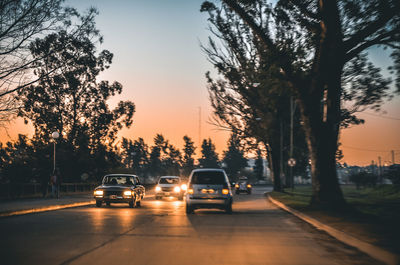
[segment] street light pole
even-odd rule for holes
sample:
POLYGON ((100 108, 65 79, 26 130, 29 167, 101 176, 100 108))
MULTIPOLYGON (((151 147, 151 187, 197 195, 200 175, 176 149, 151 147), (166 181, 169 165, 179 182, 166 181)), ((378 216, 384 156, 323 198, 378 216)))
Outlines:
POLYGON ((51 135, 54 141, 53 144, 54 142, 54 148, 53 163, 53 174, 55 173, 56 167, 56 141, 59 137, 59 133, 56 131, 51 134, 53 135, 51 135))

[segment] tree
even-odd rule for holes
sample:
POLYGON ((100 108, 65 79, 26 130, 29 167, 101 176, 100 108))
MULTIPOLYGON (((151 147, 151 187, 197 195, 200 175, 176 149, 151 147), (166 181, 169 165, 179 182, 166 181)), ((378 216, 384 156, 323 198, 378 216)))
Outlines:
MULTIPOLYGON (((268 164, 274 181, 274 191, 281 191, 281 177, 285 176, 289 178, 290 174, 284 174, 287 170, 286 163, 289 157, 289 147, 284 145, 289 142, 289 125, 290 120, 289 105, 291 94, 290 88, 287 82, 276 77, 279 70, 274 65, 267 67, 270 63, 269 55, 260 44, 258 40, 253 37, 252 33, 248 28, 240 26, 241 21, 227 6, 217 10, 212 8, 208 9, 210 17, 208 20, 214 37, 209 39, 209 47, 203 49, 211 62, 217 70, 222 79, 214 80, 207 72, 208 88, 212 107, 214 108, 215 122, 217 126, 225 128, 234 132, 251 148, 256 149, 259 143, 263 143, 267 151, 268 164), (217 46, 217 41, 222 44, 217 46)), ((305 145, 304 132, 300 129, 295 129, 295 155, 308 155, 305 145)), ((298 112, 294 112, 295 128, 300 119, 298 112)), ((290 184, 290 178, 285 182, 290 184)), ((296 167, 300 169, 305 167, 296 167)))
POLYGON ((151 147, 149 170, 153 176, 170 175, 179 175, 181 166, 180 163, 181 158, 181 154, 179 150, 172 145, 166 140, 162 134, 157 134, 154 139, 154 146, 151 147))
POLYGON ((179 176, 180 174, 181 163, 180 165, 181 158, 181 154, 180 151, 171 144, 168 144, 168 148, 166 149, 165 156, 162 162, 163 167, 165 173, 163 174, 170 175, 179 176))
POLYGON ((239 171, 247 166, 247 160, 244 156, 244 152, 239 139, 238 136, 233 133, 232 133, 228 141, 228 150, 223 152, 223 160, 222 160, 225 164, 225 170, 230 178, 233 179, 237 179, 239 171))
POLYGON ((372 173, 362 171, 360 172, 351 174, 349 177, 349 180, 354 183, 356 184, 357 189, 358 189, 362 186, 367 187, 365 186, 375 187, 378 179, 378 176, 372 173))
POLYGON ((17 114, 19 106, 14 96, 15 92, 37 81, 30 73, 34 63, 38 59, 32 57, 29 51, 29 44, 36 38, 63 29, 70 29, 75 34, 81 34, 86 29, 83 24, 78 27, 71 26, 74 19, 79 18, 89 21, 96 11, 92 8, 85 18, 72 8, 62 6, 63 0, 12 0, 8 1, 2 1, 0 5, 0 60, 1 64, 0 69, 0 126, 10 120, 13 116, 17 114))
POLYGON ((125 126, 129 127, 132 123, 132 119, 135 109, 134 104, 129 101, 120 101, 114 110, 110 110, 107 101, 111 96, 122 93, 122 85, 117 82, 111 84, 107 81, 97 82, 98 75, 111 65, 113 55, 109 51, 104 50, 97 54, 95 42, 99 37, 93 20, 90 24, 85 21, 90 27, 86 28, 85 34, 71 34, 63 30, 49 35, 41 39, 37 39, 29 46, 34 60, 35 73, 39 78, 38 82, 18 91, 18 98, 23 106, 18 115, 24 118, 26 122, 32 121, 35 131, 33 140, 36 144, 43 143, 49 144, 52 131, 58 131, 62 137, 58 140, 61 151, 58 161, 64 163, 62 171, 67 172, 75 178, 81 176, 75 171, 91 168, 92 174, 96 175, 107 170, 107 166, 114 165, 120 160, 115 155, 113 147, 118 131, 125 126), (74 161, 81 161, 80 168, 76 166, 74 161))
POLYGON ((143 138, 139 138, 133 142, 123 137, 121 146, 123 159, 124 164, 130 169, 132 169, 134 174, 139 174, 137 175, 143 176, 147 175, 148 166, 149 162, 149 158, 148 145, 144 142, 143 138))
POLYGON ((183 138, 184 142, 183 154, 182 161, 182 166, 183 172, 181 173, 185 176, 189 176, 191 172, 194 168, 194 160, 193 155, 195 154, 195 150, 196 148, 194 145, 194 143, 191 138, 185 135, 183 138))
MULTIPOLYGON (((378 45, 389 47, 393 49, 394 66, 392 70, 400 75, 399 45, 400 35, 399 2, 395 0, 389 1, 380 0, 364 1, 296 1, 278 1, 274 7, 263 0, 238 1, 232 0, 221 0, 227 6, 236 13, 270 54, 271 63, 278 68, 280 77, 288 82, 299 105, 310 156, 313 188, 312 203, 321 205, 338 206, 345 203, 337 178, 335 156, 337 147, 340 125, 346 125, 345 120, 352 122, 362 122, 354 116, 354 112, 369 106, 378 110, 388 92, 390 80, 384 79, 377 68, 367 60, 366 52, 368 48, 378 45), (353 102, 353 108, 343 108, 344 101, 353 102)), ((212 3, 204 1, 202 9, 216 9, 212 3)), ((400 78, 396 78, 398 91, 400 78)))
POLYGON ((14 183, 23 183, 30 182, 33 178, 33 173, 32 169, 36 167, 35 166, 32 158, 34 157, 34 149, 26 136, 22 134, 18 135, 18 140, 14 143, 8 142, 5 147, 1 152, 2 154, 2 159, 1 170, 4 180, 4 181, 14 183))
POLYGON ((390 166, 389 167, 386 171, 385 171, 383 176, 391 180, 393 184, 399 187, 400 185, 400 165, 398 164, 394 164, 390 166))
POLYGON ((200 167, 207 168, 219 168, 220 166, 219 162, 218 155, 215 151, 215 145, 213 144, 211 139, 209 138, 208 140, 204 139, 201 148, 202 157, 199 159, 199 163, 200 167))
POLYGON ((257 149, 257 156, 255 162, 255 164, 253 168, 255 176, 257 179, 258 180, 263 180, 264 178, 263 174, 264 172, 264 164, 263 160, 262 151, 259 149, 257 149))

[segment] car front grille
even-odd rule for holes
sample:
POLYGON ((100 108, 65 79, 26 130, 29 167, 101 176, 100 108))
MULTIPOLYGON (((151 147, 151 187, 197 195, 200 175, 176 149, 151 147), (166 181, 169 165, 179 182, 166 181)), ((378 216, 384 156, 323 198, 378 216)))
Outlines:
POLYGON ((173 191, 173 187, 162 187, 162 191, 167 192, 169 192, 173 191))
POLYGON ((121 191, 104 191, 104 196, 106 196, 113 195, 122 196, 123 192, 121 191))

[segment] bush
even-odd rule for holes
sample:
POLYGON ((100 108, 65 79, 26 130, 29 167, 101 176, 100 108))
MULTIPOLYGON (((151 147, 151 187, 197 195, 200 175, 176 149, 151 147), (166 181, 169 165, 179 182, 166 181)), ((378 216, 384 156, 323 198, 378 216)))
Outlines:
POLYGON ((391 180, 394 185, 399 186, 400 186, 400 165, 398 164, 394 164, 396 165, 391 165, 386 171, 384 175, 384 177, 385 177, 391 180))
POLYGON ((377 175, 371 173, 365 172, 358 172, 360 173, 351 174, 349 178, 351 182, 355 183, 358 189, 362 186, 367 187, 365 186, 375 187, 378 179, 377 175))

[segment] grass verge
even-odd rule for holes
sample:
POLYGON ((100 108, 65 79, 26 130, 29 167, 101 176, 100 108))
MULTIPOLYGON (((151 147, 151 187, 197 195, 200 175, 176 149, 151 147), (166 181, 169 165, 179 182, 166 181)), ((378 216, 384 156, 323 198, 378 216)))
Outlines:
POLYGON ((364 241, 380 246, 400 255, 400 190, 391 185, 383 185, 375 188, 367 188, 358 190, 353 186, 342 186, 342 188, 345 198, 349 205, 347 209, 340 210, 326 209, 317 209, 309 205, 311 194, 311 186, 301 186, 294 189, 286 189, 285 192, 271 192, 270 194, 273 198, 278 200, 290 207, 296 209, 309 215, 324 223, 354 236, 364 241))

